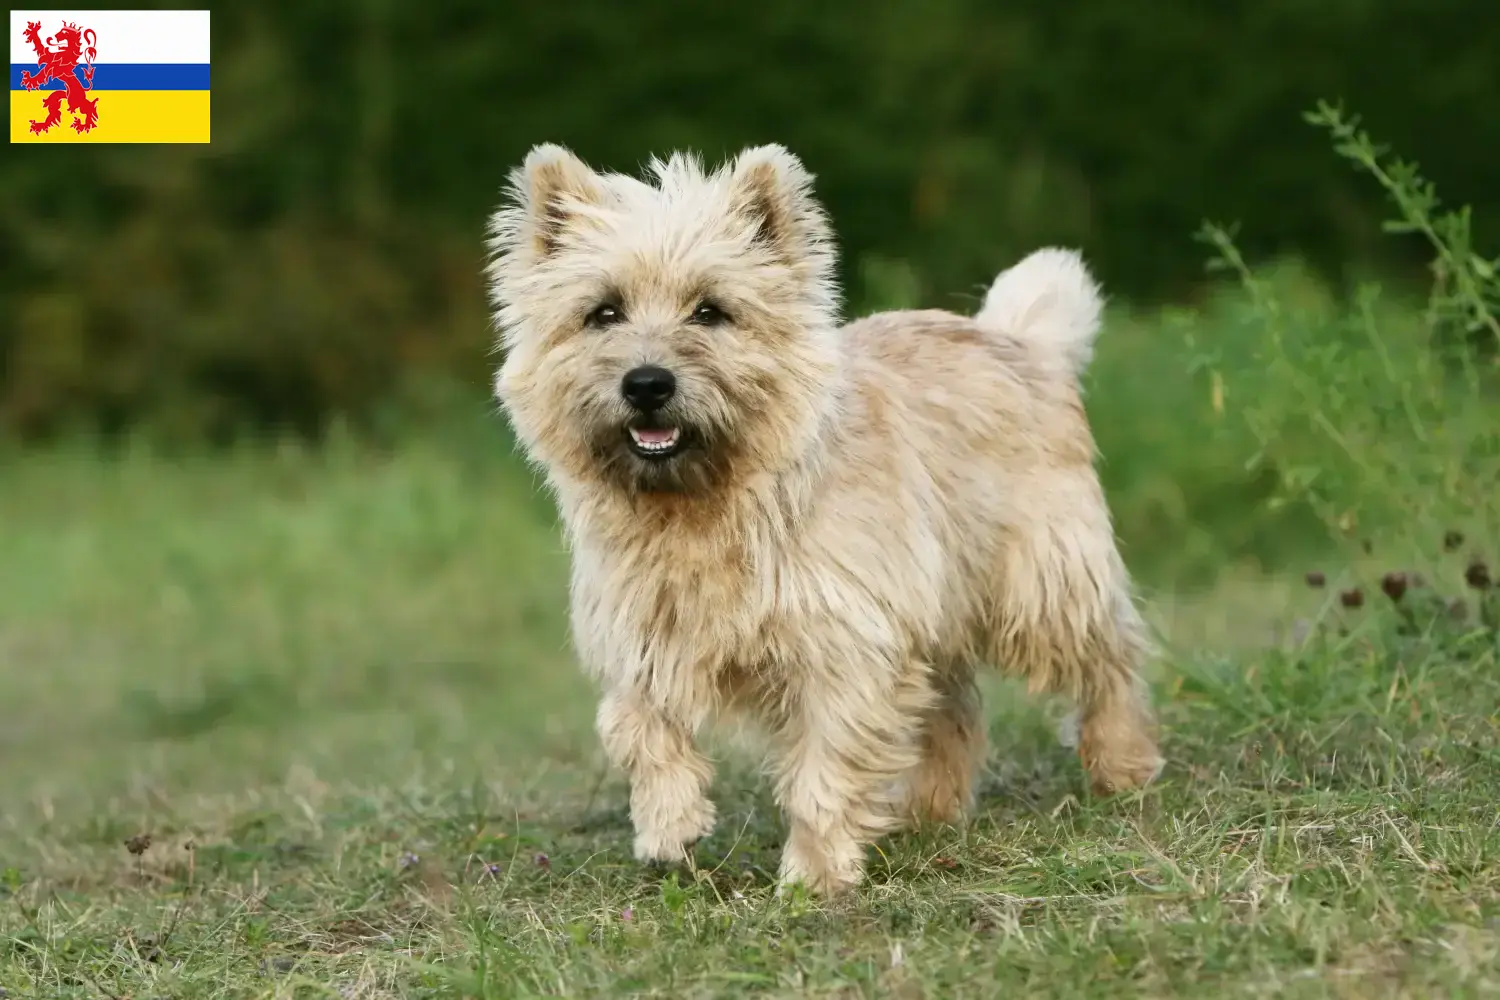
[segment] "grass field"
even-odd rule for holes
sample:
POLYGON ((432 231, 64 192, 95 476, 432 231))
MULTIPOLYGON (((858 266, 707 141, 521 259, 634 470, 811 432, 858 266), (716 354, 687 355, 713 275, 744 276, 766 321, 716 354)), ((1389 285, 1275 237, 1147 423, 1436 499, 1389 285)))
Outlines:
MULTIPOLYGON (((1170 768, 1147 793, 1106 803, 1088 797, 1072 755, 1053 738, 1051 709, 994 689, 991 756, 980 808, 971 825, 895 836, 881 843, 868 886, 844 903, 773 896, 779 822, 748 757, 723 752, 720 829, 697 850, 697 871, 649 872, 632 861, 622 779, 604 769, 589 728, 592 702, 566 651, 563 556, 548 503, 514 459, 500 423, 480 412, 431 438, 384 450, 347 443, 175 460, 136 451, 105 459, 70 449, 7 456, 0 524, 0 984, 8 997, 501 997, 544 994, 996 996, 1016 991, 1049 995, 1495 995, 1500 980, 1500 662, 1464 574, 1478 535, 1448 553, 1433 539, 1406 617, 1379 591, 1382 549, 1342 567, 1337 548, 1305 539, 1302 559, 1260 570, 1224 550, 1213 584, 1193 591, 1173 586, 1173 545, 1259 509, 1252 493, 1197 520, 1166 520, 1163 487, 1143 473, 1115 489, 1131 548, 1152 571, 1151 608, 1173 651, 1157 672, 1170 768), (1454 620, 1431 595, 1468 598, 1468 618, 1454 620), (1366 605, 1346 610, 1338 592, 1362 583, 1366 605), (1301 583, 1310 567, 1328 574, 1322 590, 1301 583)), ((1143 351, 1149 328, 1122 321, 1104 373, 1143 351)), ((1094 388, 1098 409, 1130 412, 1131 381, 1094 388)), ((1104 435, 1148 434, 1164 411, 1153 407, 1104 435)), ((1111 464, 1151 464, 1151 447, 1116 444, 1111 464)), ((1185 433, 1160 464, 1192 462, 1194 433, 1185 433)))
POLYGON ((1054 733, 1055 708, 992 686, 992 746, 977 814, 966 826, 892 835, 873 852, 869 884, 833 904, 773 891, 781 827, 751 757, 720 747, 719 826, 683 871, 653 872, 633 862, 623 780, 605 768, 589 726, 594 704, 566 649, 564 556, 550 505, 515 458, 499 419, 479 408, 381 446, 337 435, 326 445, 173 457, 138 448, 0 452, 0 998, 707 996, 1500 996, 1500 591, 1484 585, 1500 568, 1500 425, 1491 376, 1432 368, 1429 313, 1392 304, 1340 306, 1292 269, 1189 314, 1113 315, 1088 388, 1112 506, 1167 653, 1153 668, 1169 763, 1161 781, 1139 795, 1096 801, 1054 733))

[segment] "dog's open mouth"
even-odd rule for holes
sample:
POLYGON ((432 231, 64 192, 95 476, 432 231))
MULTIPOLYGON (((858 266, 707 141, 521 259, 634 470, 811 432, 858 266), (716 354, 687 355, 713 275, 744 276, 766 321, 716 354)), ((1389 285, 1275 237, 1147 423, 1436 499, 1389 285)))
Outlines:
POLYGON ((677 453, 682 441, 681 429, 676 427, 627 427, 627 434, 631 448, 637 456, 648 459, 661 459, 669 457, 677 453))

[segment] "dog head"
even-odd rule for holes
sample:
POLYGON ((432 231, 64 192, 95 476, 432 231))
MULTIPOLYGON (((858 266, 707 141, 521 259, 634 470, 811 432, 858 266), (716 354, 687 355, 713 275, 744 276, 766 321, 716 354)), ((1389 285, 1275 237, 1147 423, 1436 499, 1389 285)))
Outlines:
POLYGON ((832 385, 839 371, 835 258, 826 217, 811 194, 811 177, 796 157, 777 145, 750 149, 711 173, 686 154, 652 162, 648 181, 597 172, 561 146, 542 145, 512 175, 508 202, 492 217, 489 285, 504 354, 495 390, 529 455, 555 477, 637 493, 709 491, 789 467, 815 444, 834 404, 832 385))

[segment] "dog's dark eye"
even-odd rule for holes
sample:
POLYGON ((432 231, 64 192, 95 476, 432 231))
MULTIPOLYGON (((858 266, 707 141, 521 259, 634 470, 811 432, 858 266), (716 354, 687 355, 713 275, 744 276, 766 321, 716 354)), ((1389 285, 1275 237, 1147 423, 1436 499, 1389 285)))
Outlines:
POLYGON ((588 325, 601 328, 614 325, 623 320, 624 316, 620 308, 612 304, 606 303, 598 306, 589 314, 586 321, 588 325))
POLYGON ((694 310, 690 319, 696 324, 707 326, 717 326, 727 322, 728 317, 720 308, 710 302, 702 302, 694 310))

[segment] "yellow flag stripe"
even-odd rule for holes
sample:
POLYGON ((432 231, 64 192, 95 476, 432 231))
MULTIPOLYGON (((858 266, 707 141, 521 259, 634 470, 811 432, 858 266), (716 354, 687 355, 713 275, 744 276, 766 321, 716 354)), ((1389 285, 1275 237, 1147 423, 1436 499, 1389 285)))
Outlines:
POLYGON ((45 134, 35 135, 30 132, 31 120, 44 121, 48 114, 42 103, 49 92, 37 91, 11 91, 10 110, 10 135, 12 143, 39 142, 112 143, 207 143, 210 139, 210 91, 98 91, 89 95, 99 99, 96 128, 82 135, 72 128, 74 117, 64 102, 62 120, 45 134))

